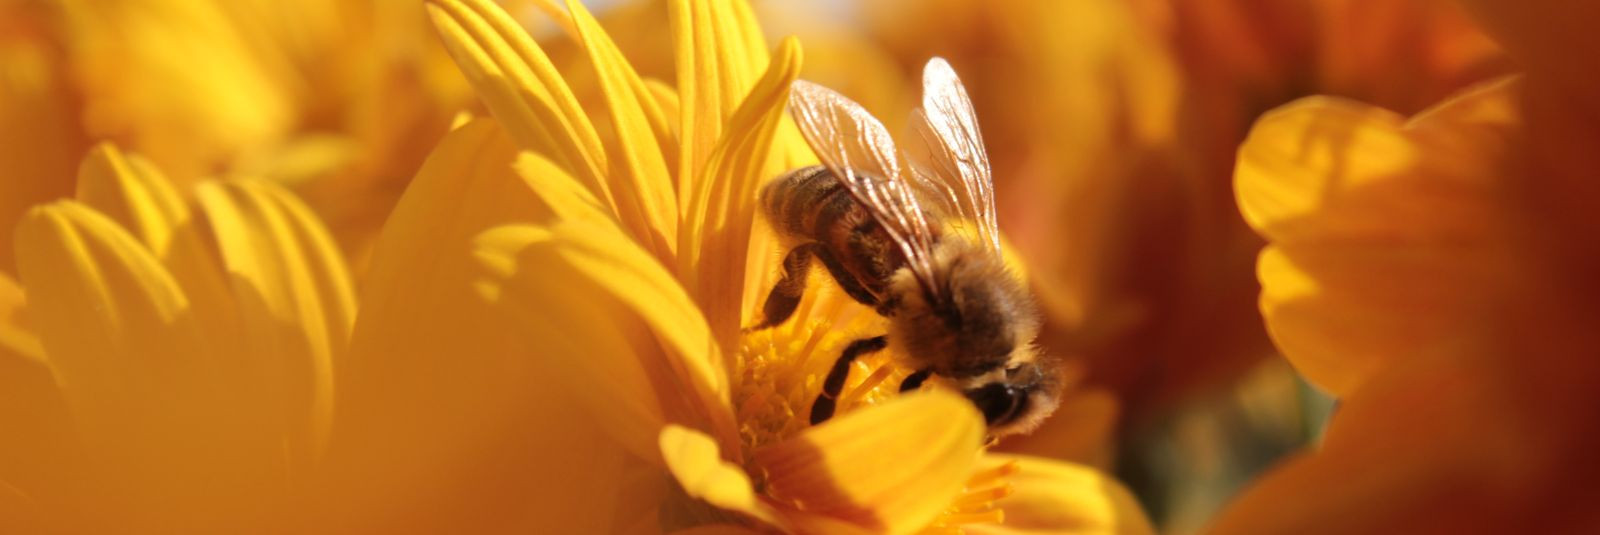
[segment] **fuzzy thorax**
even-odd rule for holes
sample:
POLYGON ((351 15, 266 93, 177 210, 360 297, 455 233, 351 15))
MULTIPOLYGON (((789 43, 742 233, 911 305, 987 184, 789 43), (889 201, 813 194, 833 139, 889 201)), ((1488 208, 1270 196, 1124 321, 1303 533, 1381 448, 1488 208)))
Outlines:
POLYGON ((891 279, 890 292, 898 302, 891 319, 891 344, 900 347, 917 362, 907 363, 910 368, 930 368, 938 375, 957 380, 982 375, 1003 367, 1016 359, 1031 360, 1031 343, 1039 330, 1039 320, 1032 301, 1023 284, 1004 264, 1000 257, 953 236, 948 236, 935 246, 932 262, 938 294, 946 297, 934 300, 909 269, 902 269, 891 279))

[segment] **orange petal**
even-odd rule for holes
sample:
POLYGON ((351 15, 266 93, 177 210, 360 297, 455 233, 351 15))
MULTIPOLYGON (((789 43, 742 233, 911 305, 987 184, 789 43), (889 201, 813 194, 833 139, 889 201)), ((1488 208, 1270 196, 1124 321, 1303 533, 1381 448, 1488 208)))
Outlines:
MULTIPOLYGON (((617 396, 653 395, 669 420, 693 423, 714 433, 724 445, 738 444, 734 439, 728 380, 719 348, 713 343, 700 311, 662 266, 612 223, 592 220, 571 220, 548 227, 508 227, 483 235, 479 253, 490 273, 488 292, 533 325, 550 325, 566 331, 578 329, 610 338, 596 342, 622 343, 618 354, 599 353, 598 359, 616 359, 617 366, 627 370, 641 369, 653 387, 648 390, 622 390, 611 393, 617 396), (648 332, 629 332, 634 317, 648 332)), ((630 444, 656 440, 657 425, 642 437, 634 432, 620 437, 630 444)))
POLYGON ((353 286, 342 255, 320 220, 293 195, 270 182, 240 180, 201 183, 196 193, 209 222, 238 306, 240 333, 239 340, 220 340, 219 345, 237 349, 236 364, 246 376, 240 380, 254 387, 265 404, 267 425, 280 427, 286 435, 289 462, 302 466, 321 455, 331 425, 335 366, 341 366, 355 312, 353 286))
POLYGON ((1498 347, 1479 346, 1448 353, 1420 354, 1386 368, 1360 390, 1343 399, 1318 448, 1282 463, 1249 486, 1216 517, 1210 533, 1443 533, 1563 532, 1572 530, 1553 527, 1568 519, 1542 513, 1562 511, 1566 497, 1586 491, 1589 484, 1574 481, 1572 487, 1552 486, 1568 479, 1572 469, 1556 448, 1570 445, 1570 430, 1589 423, 1585 417, 1543 409, 1531 410, 1509 386, 1520 380, 1537 389, 1554 380, 1521 370, 1520 362, 1506 362, 1498 347), (1544 441, 1549 432, 1564 433, 1559 440, 1544 441))
POLYGON ((37 338, 19 317, 24 302, 21 288, 7 276, 0 274, 0 393, 0 429, 7 429, 7 438, 0 441, 0 493, 4 492, 4 483, 8 481, 35 498, 28 500, 54 503, 71 494, 76 485, 81 483, 82 452, 72 419, 37 338))
POLYGON ((659 441, 661 454, 669 471, 688 496, 699 499, 719 508, 743 513, 774 525, 779 521, 771 507, 759 500, 748 477, 742 468, 726 461, 720 456, 716 442, 713 438, 690 428, 669 424, 661 430, 659 441))
POLYGON ((755 453, 756 464, 766 476, 767 493, 776 500, 790 505, 800 513, 791 513, 790 521, 804 530, 829 521, 848 523, 861 529, 885 533, 912 533, 926 526, 951 503, 974 468, 984 431, 983 422, 969 401, 945 391, 930 391, 902 396, 890 402, 848 413, 755 453))
POLYGON ((1500 233, 1505 225, 1492 181, 1497 156, 1503 154, 1515 83, 1489 84, 1405 123, 1388 112, 1338 99, 1309 98, 1263 116, 1241 149, 1235 179, 1240 208, 1247 221, 1272 242, 1257 264, 1262 285, 1261 308, 1271 334, 1286 356, 1309 380, 1340 396, 1353 391, 1374 372, 1401 355, 1467 343, 1459 334, 1475 332, 1469 327, 1483 301, 1480 289, 1491 286, 1508 261, 1500 233))
POLYGON ((988 534, 1065 533, 1076 534, 1109 534, 1128 535, 1151 534, 1155 531, 1134 496, 1118 482, 1099 471, 1083 466, 1028 456, 986 455, 979 468, 1013 462, 1018 464, 1018 471, 1005 479, 1015 490, 1009 495, 996 501, 995 505, 1004 511, 1004 522, 998 526, 990 524, 963 526, 969 533, 988 534))
POLYGON ((516 148, 493 120, 472 120, 447 134, 433 151, 397 205, 375 247, 351 341, 348 363, 339 375, 339 411, 326 468, 331 478, 328 515, 348 532, 399 532, 504 531, 525 522, 546 522, 557 532, 590 532, 585 519, 604 518, 609 494, 596 492, 594 487, 617 489, 623 452, 583 418, 584 412, 529 363, 528 349, 472 287, 484 272, 472 255, 478 233, 501 224, 549 218, 549 211, 512 169, 516 148))
POLYGON ((205 331, 215 340, 229 340, 238 338, 237 312, 231 289, 227 285, 221 266, 204 240, 185 200, 165 175, 142 156, 126 154, 111 143, 101 143, 86 155, 79 170, 76 198, 114 220, 131 232, 162 260, 188 296, 205 331))
POLYGON ((29 306, 53 372, 100 475, 105 514, 88 521, 108 527, 123 522, 212 526, 242 512, 270 508, 269 482, 285 480, 279 460, 280 437, 238 414, 249 398, 226 380, 231 365, 210 352, 177 282, 138 241, 106 217, 76 202, 65 201, 33 209, 17 230, 18 258, 23 284, 31 298, 29 306))

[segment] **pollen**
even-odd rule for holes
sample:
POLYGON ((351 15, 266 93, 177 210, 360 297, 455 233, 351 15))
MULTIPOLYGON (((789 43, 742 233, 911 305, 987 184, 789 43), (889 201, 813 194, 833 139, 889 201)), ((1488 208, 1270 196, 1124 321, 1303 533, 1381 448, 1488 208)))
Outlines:
MULTIPOLYGON (((840 303, 838 297, 824 290, 815 298, 808 297, 791 320, 773 328, 744 332, 738 357, 733 393, 742 444, 747 451, 788 438, 810 426, 809 417, 811 406, 820 393, 825 377, 846 346, 858 339, 879 335, 887 330, 883 319, 853 303, 840 303)), ((858 409, 887 401, 897 395, 899 383, 910 372, 897 364, 893 347, 885 350, 862 356, 855 361, 840 394, 836 418, 858 409)))

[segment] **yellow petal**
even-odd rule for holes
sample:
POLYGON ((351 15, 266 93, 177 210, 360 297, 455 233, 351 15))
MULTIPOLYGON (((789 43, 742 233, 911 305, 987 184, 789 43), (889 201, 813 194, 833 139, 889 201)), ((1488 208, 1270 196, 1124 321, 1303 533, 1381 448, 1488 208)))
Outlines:
POLYGON ((556 532, 583 533, 607 530, 592 523, 607 518, 623 484, 619 474, 627 454, 586 421, 585 414, 548 375, 532 366, 527 347, 473 288, 483 271, 473 256, 475 238, 484 230, 507 223, 548 219, 551 213, 511 168, 517 149, 493 120, 473 120, 448 133, 429 157, 398 203, 375 247, 346 366, 340 371, 338 418, 326 468, 330 473, 329 516, 343 519, 356 532, 425 532, 535 530, 540 521, 556 532))
POLYGON ((165 251, 176 227, 188 218, 189 212, 182 198, 153 165, 141 157, 124 155, 122 151, 110 143, 101 143, 92 149, 84 159, 79 171, 76 198, 116 221, 135 235, 152 251, 165 251))
POLYGON ((1353 391, 1375 371, 1401 355, 1449 349, 1469 342, 1470 324, 1484 304, 1479 289, 1491 286, 1510 260, 1504 248, 1504 222, 1492 180, 1496 158, 1506 150, 1504 131, 1516 85, 1505 81, 1480 88, 1408 122, 1382 110, 1332 98, 1305 99, 1263 116, 1241 149, 1235 177, 1239 205, 1247 221, 1273 244, 1260 257, 1257 271, 1263 287, 1260 305, 1270 333, 1284 353, 1310 381, 1340 396, 1353 391))
POLYGON ((805 514, 795 514, 789 519, 803 529, 821 517, 846 522, 859 528, 882 533, 912 533, 926 526, 951 503, 974 468, 985 427, 969 400, 940 390, 903 396, 891 402, 848 413, 755 453, 756 463, 767 476, 767 493, 778 501, 791 504, 805 514))
POLYGON ((268 426, 279 426, 287 436, 290 463, 307 464, 322 454, 332 417, 334 369, 341 364, 355 310, 352 285, 343 258, 324 226, 298 199, 275 185, 259 181, 202 182, 196 193, 208 219, 239 307, 240 339, 218 341, 240 351, 238 365, 257 387, 268 410, 268 426))
POLYGON ((781 171, 786 163, 779 152, 773 150, 776 133, 784 116, 790 85, 798 75, 801 64, 801 51, 797 40, 790 38, 781 43, 768 70, 733 115, 725 136, 718 141, 700 178, 685 212, 686 230, 679 238, 680 274, 706 312, 706 316, 723 347, 732 347, 742 321, 744 285, 728 281, 744 281, 755 214, 754 201, 759 185, 781 171))
POLYGON ((616 221, 615 216, 606 206, 579 182, 554 162, 536 153, 524 152, 517 155, 514 167, 517 174, 543 202, 545 210, 564 220, 586 219, 616 221))
POLYGON ((662 144, 672 135, 665 131, 665 120, 642 81, 592 15, 577 0, 569 0, 568 5, 603 91, 615 134, 608 146, 609 153, 617 157, 609 177, 621 209, 637 213, 624 220, 642 220, 648 223, 649 234, 636 235, 636 239, 647 245, 664 261, 669 260, 676 243, 678 212, 674 185, 662 150, 676 149, 662 144))
POLYGON ((166 265, 189 298, 206 332, 214 339, 227 340, 237 336, 236 306, 218 262, 204 242, 184 199, 165 176, 147 160, 137 155, 127 155, 114 145, 102 142, 84 158, 79 171, 76 198, 109 217, 131 232, 166 265))
POLYGON ((756 73, 766 68, 765 42, 744 0, 716 0, 706 1, 672 0, 668 5, 675 49, 674 63, 677 75, 677 93, 680 100, 679 135, 681 153, 678 172, 680 201, 696 197, 703 170, 734 111, 755 82, 756 73))
POLYGON ((24 301, 21 289, 7 276, 0 274, 0 393, 0 429, 7 429, 7 438, 0 441, 0 488, 7 481, 47 502, 70 494, 75 485, 81 483, 82 452, 66 405, 37 338, 21 318, 24 301))
POLYGON ((660 451, 668 469, 688 496, 699 499, 719 508, 744 513, 774 525, 778 520, 772 508, 759 500, 748 477, 742 468, 726 461, 720 456, 716 442, 713 438, 695 430, 675 425, 669 425, 661 430, 659 441, 660 451))
POLYGON ((1013 534, 1044 533, 1141 535, 1155 533, 1153 528, 1133 495, 1119 483, 1099 471, 1083 466, 1030 456, 987 455, 979 468, 1013 462, 1017 463, 1018 471, 1006 479, 1015 492, 996 501, 995 505, 1004 511, 1004 522, 999 525, 972 525, 962 527, 970 533, 993 534, 1013 534))
POLYGON ((442 0, 427 3, 429 13, 446 47, 492 113, 519 147, 546 154, 561 164, 615 210, 616 206, 606 178, 609 167, 598 135, 565 82, 541 48, 498 6, 485 0, 442 0))
POLYGON ((112 525, 131 518, 164 519, 189 518, 201 526, 239 511, 266 507, 267 481, 283 479, 275 450, 281 437, 260 429, 259 422, 239 418, 242 396, 225 379, 232 364, 207 353, 205 341, 175 280, 132 236, 103 216, 76 202, 64 201, 34 209, 17 228, 19 269, 30 298, 30 308, 56 380, 102 476, 101 483, 114 499, 103 504, 106 514, 95 521, 112 525))
POLYGON ((0 353, 8 354, 16 357, 41 363, 45 361, 44 351, 33 328, 25 316, 26 299, 23 290, 10 276, 0 272, 0 353))
POLYGON ((526 248, 548 244, 557 238, 547 227, 517 225, 493 229, 478 237, 477 257, 490 271, 493 280, 482 285, 486 297, 509 313, 504 328, 522 336, 535 369, 558 387, 574 410, 587 414, 614 441, 639 458, 654 460, 659 455, 654 436, 665 422, 663 405, 674 397, 661 391, 676 389, 658 347, 643 327, 629 319, 633 313, 607 300, 602 292, 591 285, 573 283, 580 275, 528 261, 519 255, 526 248))
MULTIPOLYGON (((726 445, 735 444, 727 378, 719 348, 714 344, 700 312, 666 270, 619 229, 606 221, 570 220, 547 227, 510 227, 483 235, 479 253, 489 273, 487 296, 511 307, 532 332, 579 332, 607 339, 573 341, 582 344, 606 344, 593 347, 579 345, 580 352, 602 362, 612 362, 623 376, 609 382, 603 377, 588 377, 600 381, 597 392, 625 400, 642 395, 654 402, 669 420, 690 423, 713 432, 726 445), (605 386, 646 383, 650 388, 609 389, 605 386), (637 333, 630 325, 639 325, 649 330, 637 333)), ((655 442, 657 426, 632 425, 618 439, 634 447, 655 442)), ((607 366, 567 363, 579 372, 606 373, 607 366)), ((645 424, 649 421, 625 415, 638 411, 613 412, 597 406, 605 414, 620 414, 625 419, 645 424)))

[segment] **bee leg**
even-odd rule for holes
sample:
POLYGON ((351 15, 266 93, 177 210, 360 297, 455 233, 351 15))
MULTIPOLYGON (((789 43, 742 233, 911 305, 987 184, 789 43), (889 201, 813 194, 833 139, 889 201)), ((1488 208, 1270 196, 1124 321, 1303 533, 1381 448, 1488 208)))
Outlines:
POLYGON ((825 248, 818 247, 815 252, 816 256, 824 265, 841 288, 851 297, 858 302, 871 307, 877 307, 879 303, 878 298, 870 291, 852 274, 825 248))
POLYGON ((860 355, 882 350, 887 344, 887 336, 878 336, 870 338, 860 339, 849 344, 834 364, 824 381, 822 391, 811 406, 810 423, 816 425, 831 418, 836 408, 836 401, 841 393, 853 362, 860 355))
POLYGON ((821 248, 819 243, 812 242, 794 247, 785 256, 783 262, 783 275, 770 292, 763 307, 763 322, 750 330, 758 330, 772 327, 782 324, 793 314, 803 296, 812 256, 821 248))
POLYGON ((933 371, 930 369, 921 369, 907 376, 902 382, 899 388, 899 392, 905 392, 917 389, 927 380, 933 371))

